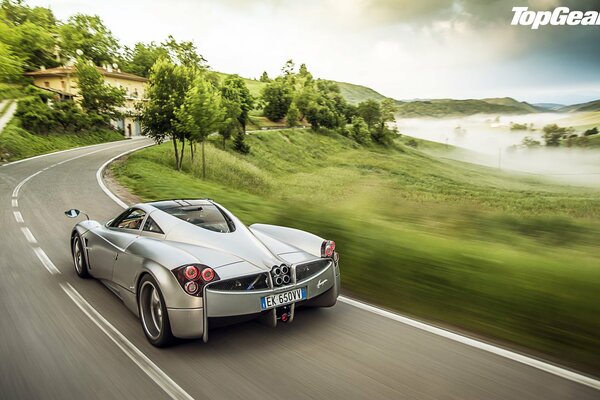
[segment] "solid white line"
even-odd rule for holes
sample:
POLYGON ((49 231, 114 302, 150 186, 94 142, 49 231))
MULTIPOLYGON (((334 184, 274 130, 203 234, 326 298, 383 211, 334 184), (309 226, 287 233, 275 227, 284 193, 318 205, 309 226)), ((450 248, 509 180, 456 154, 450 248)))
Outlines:
POLYGON ((49 258, 45 252, 39 247, 34 247, 33 249, 36 255, 39 259, 45 268, 52 274, 60 274, 60 271, 58 269, 49 258))
POLYGON ((37 244, 37 241, 30 230, 26 227, 21 227, 21 230, 24 235, 29 243, 33 244, 37 244))
POLYGON ((119 158, 123 156, 133 152, 144 148, 149 147, 154 145, 154 143, 145 145, 122 153, 112 158, 107 161, 97 170, 96 174, 96 178, 99 185, 106 195, 123 208, 127 208, 129 206, 120 199, 113 193, 106 186, 103 181, 102 176, 104 170, 110 163, 119 158))
POLYGON ((60 283, 61 288, 82 311, 146 374, 162 389, 173 399, 179 399, 192 400, 193 398, 175 382, 123 335, 99 313, 68 283, 60 283))
POLYGON ((42 173, 43 171, 40 170, 33 174, 29 176, 24 179, 17 185, 13 191, 12 196, 14 198, 18 198, 18 195, 20 190, 24 184, 34 177, 42 173))
POLYGON ((430 333, 500 356, 563 378, 595 389, 600 390, 600 381, 592 378, 560 367, 555 365, 496 346, 474 339, 440 328, 385 310, 370 305, 344 296, 338 296, 340 301, 361 309, 424 331, 430 333))
POLYGON ((18 224, 19 223, 24 223, 24 221, 22 215, 19 211, 14 211, 13 213, 15 218, 18 224))
POLYGON ((13 198, 12 201, 12 207, 17 208, 18 206, 18 200, 17 198, 13 198))

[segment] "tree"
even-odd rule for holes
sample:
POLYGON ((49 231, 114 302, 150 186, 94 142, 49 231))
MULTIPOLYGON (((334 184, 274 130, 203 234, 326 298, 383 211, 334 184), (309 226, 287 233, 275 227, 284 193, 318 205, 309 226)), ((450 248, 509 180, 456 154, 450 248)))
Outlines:
POLYGON ((229 75, 223 82, 221 89, 221 94, 224 99, 236 103, 239 107, 239 114, 237 115, 237 119, 244 133, 245 133, 247 124, 249 119, 249 112, 254 108, 254 100, 243 79, 237 75, 229 75))
POLYGON ((597 127, 595 127, 590 129, 589 129, 583 132, 583 136, 589 136, 598 134, 598 132, 599 132, 597 127))
POLYGON ((166 41, 160 45, 168 52, 169 56, 174 64, 181 65, 194 69, 206 69, 207 66, 206 61, 203 56, 199 54, 196 47, 192 41, 184 41, 178 42, 173 36, 169 35, 166 41))
POLYGON ((282 68, 282 72, 284 76, 292 75, 294 73, 295 65, 292 59, 291 59, 287 61, 282 68))
POLYGON ((160 59, 153 66, 148 80, 146 94, 149 100, 141 106, 141 115, 142 133, 152 138, 159 143, 168 138, 172 141, 174 149, 175 167, 180 170, 183 159, 185 137, 177 121, 175 114, 183 104, 194 76, 189 69, 183 66, 177 66, 167 59, 160 59), (178 142, 182 142, 181 157, 178 148, 178 142))
POLYGON ((261 82, 270 82, 271 80, 268 75, 266 71, 263 71, 263 72, 259 80, 261 82))
POLYGON ((241 131, 241 127, 239 121, 239 116, 241 112, 240 104, 235 101, 223 98, 222 99, 222 103, 225 110, 225 118, 220 127, 218 131, 221 136, 223 141, 222 144, 224 150, 227 143, 225 142, 235 134, 241 131))
POLYGON ((242 132, 241 131, 235 136, 234 143, 234 149, 238 152, 242 154, 247 154, 250 152, 250 148, 248 144, 245 143, 245 137, 246 135, 242 132))
POLYGON ((556 147, 560 145, 560 141, 568 135, 572 131, 564 127, 560 127, 555 124, 546 125, 543 129, 544 135, 543 133, 543 138, 545 142, 546 146, 556 147))
POLYGON ((23 71, 23 61, 18 57, 14 54, 9 46, 5 44, 0 42, 0 82, 14 82, 19 80, 23 71))
POLYGON ((366 123, 370 130, 374 125, 378 123, 382 120, 382 112, 380 103, 372 99, 369 99, 358 104, 357 108, 357 112, 363 119, 366 123))
POLYGON ((350 135, 352 139, 354 139, 357 143, 364 144, 369 141, 369 131, 368 126, 365 122, 362 117, 356 116, 352 118, 350 131, 350 135))
POLYGON ((114 117, 119 114, 117 109, 125 104, 125 92, 121 89, 106 84, 103 76, 95 66, 91 65, 81 58, 77 64, 76 72, 78 80, 79 93, 82 97, 81 106, 87 113, 94 113, 105 116, 114 117))
POLYGON ((187 134, 191 143, 200 142, 202 147, 202 178, 204 179, 206 175, 205 150, 205 141, 209 134, 217 131, 222 125, 225 118, 225 110, 222 105, 221 100, 221 94, 202 74, 198 74, 194 80, 193 84, 187 92, 183 103, 179 109, 175 111, 175 117, 182 130, 187 134))
POLYGON ((287 126, 290 127, 294 127, 299 125, 300 121, 300 112, 297 107, 295 103, 292 103, 289 108, 286 117, 287 126))
POLYGON ((117 53, 119 47, 119 43, 112 33, 104 24, 99 16, 92 16, 81 14, 76 14, 69 18, 67 23, 63 24, 59 29, 61 41, 61 49, 64 55, 74 58, 78 57, 78 49, 83 53, 84 57, 92 60, 95 65, 101 65, 104 63, 112 63, 117 53))
POLYGON ((169 56, 168 50, 164 48, 164 47, 153 42, 146 44, 139 41, 132 49, 125 47, 125 55, 121 62, 121 66, 124 71, 145 77, 148 77, 154 64, 161 58, 168 58, 169 56))
POLYGON ((528 148, 533 148, 541 146, 541 142, 529 136, 525 136, 522 141, 522 145, 528 148))
POLYGON ((265 103, 264 111, 264 115, 272 121, 279 121, 286 115, 293 98, 293 94, 291 89, 282 78, 278 78, 269 83, 263 90, 262 97, 265 103))
POLYGON ((23 128, 34 133, 43 134, 47 134, 55 124, 51 109, 37 96, 31 96, 19 101, 16 110, 15 115, 21 122, 23 128))

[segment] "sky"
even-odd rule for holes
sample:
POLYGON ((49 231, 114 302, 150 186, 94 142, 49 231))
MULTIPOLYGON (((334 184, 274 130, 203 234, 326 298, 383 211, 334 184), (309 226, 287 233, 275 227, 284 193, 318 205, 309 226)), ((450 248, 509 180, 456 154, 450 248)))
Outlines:
POLYGON ((570 104, 600 99, 600 26, 542 26, 537 31, 525 26, 511 26, 513 6, 527 6, 532 11, 551 10, 558 6, 566 6, 573 10, 600 10, 600 0, 531 0, 527 1, 487 0, 233 0, 210 1, 205 0, 28 0, 27 4, 50 7, 59 19, 64 20, 77 12, 99 15, 122 43, 130 46, 137 42, 163 41, 170 34, 179 40, 192 40, 213 70, 255 78, 266 70, 270 76, 276 76, 287 59, 306 64, 315 77, 364 85, 395 99, 513 97, 521 101, 570 104))

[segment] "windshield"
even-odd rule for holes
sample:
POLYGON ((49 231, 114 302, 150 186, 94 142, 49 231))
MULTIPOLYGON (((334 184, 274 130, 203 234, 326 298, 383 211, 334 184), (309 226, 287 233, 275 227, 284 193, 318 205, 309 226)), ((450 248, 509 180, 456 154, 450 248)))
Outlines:
POLYGON ((235 230, 235 226, 229 217, 217 207, 211 204, 211 205, 177 207, 164 209, 164 211, 178 218, 197 226, 213 231, 223 233, 228 233, 235 230))

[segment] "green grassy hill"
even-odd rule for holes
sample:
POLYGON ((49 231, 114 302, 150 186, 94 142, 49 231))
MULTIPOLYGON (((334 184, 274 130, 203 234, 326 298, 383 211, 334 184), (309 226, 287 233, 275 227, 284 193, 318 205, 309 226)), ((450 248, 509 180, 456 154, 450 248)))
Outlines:
POLYGON ((600 192, 589 189, 552 185, 527 176, 511 175, 487 168, 429 156, 418 149, 444 146, 416 140, 417 149, 403 144, 411 138, 400 138, 392 149, 359 146, 351 140, 333 133, 314 133, 307 129, 261 132, 247 136, 252 153, 244 157, 217 144, 207 146, 207 180, 201 180, 199 158, 192 163, 188 158, 181 173, 173 170, 172 147, 169 143, 143 150, 114 165, 113 170, 119 181, 145 200, 161 198, 210 197, 227 207, 248 224, 259 222, 297 227, 336 241, 341 254, 344 291, 356 297, 429 320, 454 326, 532 349, 574 365, 600 371, 600 362, 595 351, 600 345, 600 304, 597 300, 597 289, 600 285, 600 250, 596 240, 600 231, 600 192))
POLYGON ((479 114, 523 114, 539 112, 539 109, 525 102, 519 102, 511 98, 489 98, 487 99, 470 99, 466 100, 444 99, 420 100, 406 102, 398 105, 398 112, 401 116, 408 117, 436 117, 461 116, 479 114))
POLYGON ((572 105, 567 106, 563 107, 558 110, 560 112, 581 112, 600 111, 600 100, 590 101, 590 102, 572 105))
POLYGON ((386 97, 374 90, 370 88, 364 86, 343 82, 336 82, 340 89, 342 96, 351 104, 355 105, 366 100, 375 100, 380 101, 386 98, 386 97))

